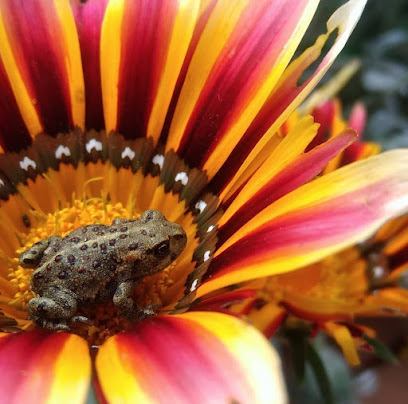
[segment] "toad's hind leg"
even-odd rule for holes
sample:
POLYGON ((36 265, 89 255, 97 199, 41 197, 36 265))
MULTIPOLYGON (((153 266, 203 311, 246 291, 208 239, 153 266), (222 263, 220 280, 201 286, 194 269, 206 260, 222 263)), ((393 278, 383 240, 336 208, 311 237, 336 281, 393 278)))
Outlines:
POLYGON ((77 310, 77 302, 75 298, 68 293, 63 291, 59 291, 51 297, 39 297, 31 299, 28 303, 27 307, 30 318, 34 321, 36 325, 53 330, 69 330, 67 323, 70 322, 77 310))
POLYGON ((43 256, 46 249, 55 245, 61 241, 61 237, 54 235, 38 242, 33 245, 32 247, 25 251, 21 254, 19 260, 19 264, 24 267, 28 267, 32 268, 38 266, 43 256))

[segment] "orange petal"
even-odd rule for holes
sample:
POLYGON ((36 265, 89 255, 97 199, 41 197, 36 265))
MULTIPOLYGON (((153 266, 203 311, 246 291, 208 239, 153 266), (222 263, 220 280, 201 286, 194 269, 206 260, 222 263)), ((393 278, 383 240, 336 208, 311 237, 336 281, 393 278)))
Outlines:
POLYGON ((138 323, 131 331, 117 335, 109 339, 100 349, 96 359, 96 367, 102 390, 108 402, 135 403, 168 403, 170 397, 172 402, 183 403, 228 403, 232 402, 247 403, 286 403, 286 396, 278 357, 269 344, 255 329, 234 317, 212 312, 194 312, 180 315, 160 317, 138 323))
POLYGON ((350 332, 347 327, 333 323, 326 323, 325 328, 328 334, 332 336, 336 341, 340 347, 348 363, 352 366, 357 366, 361 363, 359 358, 354 340, 350 332))
POLYGON ((14 334, 0 334, 0 379, 1 401, 8 404, 17 404, 29 402, 33 404, 72 403, 84 403, 90 381, 91 363, 87 345, 85 341, 73 334, 61 333, 50 333, 43 330, 37 330, 30 332, 25 332, 14 334))
POLYGON ((260 308, 253 307, 249 312, 248 317, 251 323, 258 329, 268 338, 272 337, 273 335, 286 318, 287 314, 286 310, 279 306, 274 303, 268 303, 260 308))

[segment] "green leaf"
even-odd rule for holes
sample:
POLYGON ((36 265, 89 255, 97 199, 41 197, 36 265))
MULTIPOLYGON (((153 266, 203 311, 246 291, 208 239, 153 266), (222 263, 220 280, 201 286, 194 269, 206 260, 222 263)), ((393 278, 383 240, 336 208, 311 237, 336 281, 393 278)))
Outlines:
POLYGON ((304 381, 305 375, 306 351, 306 340, 305 336, 298 332, 289 332, 287 335, 290 347, 292 363, 293 367, 297 380, 301 383, 304 381))
POLYGON ((334 404, 334 400, 329 378, 325 367, 318 353, 312 344, 308 342, 306 345, 306 358, 310 365, 312 369, 316 379, 319 389, 324 400, 328 404, 334 404))
POLYGON ((375 354, 380 358, 386 361, 388 361, 393 363, 397 363, 398 361, 397 359, 387 346, 385 346, 382 342, 377 339, 369 337, 367 334, 363 334, 362 338, 373 348, 375 354))

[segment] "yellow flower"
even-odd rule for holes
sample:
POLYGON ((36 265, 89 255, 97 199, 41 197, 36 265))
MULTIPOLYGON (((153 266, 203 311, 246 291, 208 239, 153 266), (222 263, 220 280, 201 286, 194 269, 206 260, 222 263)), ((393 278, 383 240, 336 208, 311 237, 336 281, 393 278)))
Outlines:
MULTIPOLYGON (((290 314, 289 327, 298 326, 294 318, 302 319, 317 328, 323 330, 338 342, 350 365, 360 365, 357 348, 366 345, 375 332, 355 323, 355 316, 384 316, 408 314, 408 294, 402 283, 408 269, 408 233, 406 229, 408 218, 404 215, 385 224, 371 239, 296 271, 262 279, 256 285, 246 284, 239 287, 247 293, 255 287, 259 291, 256 296, 251 296, 243 302, 230 308, 234 313, 247 314, 252 322, 268 336, 272 335, 290 314)), ((328 139, 333 139, 344 131, 347 125, 357 129, 360 138, 329 163, 323 170, 323 174, 329 174, 340 167, 376 154, 381 150, 377 144, 362 141, 361 137, 364 130, 366 113, 364 106, 357 103, 352 110, 347 124, 343 119, 339 100, 333 99, 323 103, 311 111, 312 115, 320 125, 318 133, 308 148, 312 149, 328 139)), ((297 110, 280 130, 283 136, 300 120, 297 110)))
MULTIPOLYGON (((355 140, 355 131, 348 130, 308 150, 319 128, 309 116, 303 118, 283 137, 280 127, 317 84, 344 45, 364 8, 365 0, 352 0, 336 11, 327 23, 327 32, 292 63, 294 53, 318 5, 318 0, 92 0, 85 3, 65 0, 5 0, 0 2, 0 142, 4 152, 0 159, 0 300, 1 318, 0 359, 2 400, 9 403, 32 402, 83 403, 88 389, 93 361, 95 394, 108 402, 195 402, 286 403, 278 358, 267 342, 253 326, 221 312, 193 310, 223 288, 277 274, 290 272, 318 261, 371 235, 378 227, 407 208, 408 156, 403 150, 384 153, 318 177, 325 166, 355 140), (182 225, 188 237, 187 247, 174 263, 157 275, 145 278, 132 296, 138 307, 152 306, 158 313, 136 324, 125 323, 111 303, 81 305, 78 314, 90 318, 91 324, 72 324, 72 332, 51 332, 34 326, 27 314, 27 304, 34 295, 30 287, 32 271, 19 266, 19 254, 36 242, 52 235, 63 236, 85 224, 111 224, 114 218, 137 218, 148 208, 161 210, 169 220, 182 225), (298 84, 305 69, 317 60, 329 35, 337 38, 312 75, 298 84)), ((248 296, 238 291, 218 296, 226 304, 248 296)), ((64 288, 63 280, 46 279, 53 287, 64 288)), ((80 300, 74 289, 63 290, 80 300)))

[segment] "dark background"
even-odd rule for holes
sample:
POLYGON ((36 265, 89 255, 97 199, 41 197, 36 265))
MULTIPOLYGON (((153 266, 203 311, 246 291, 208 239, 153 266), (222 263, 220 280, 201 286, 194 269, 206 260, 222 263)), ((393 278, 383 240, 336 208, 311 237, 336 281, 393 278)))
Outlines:
MULTIPOLYGON (((358 57, 361 63, 361 68, 339 94, 346 118, 355 101, 363 101, 368 111, 368 118, 364 139, 378 142, 386 149, 401 147, 408 147, 408 0, 368 0, 364 13, 345 48, 325 77, 323 83, 327 81, 349 61, 358 57)), ((399 361, 396 365, 377 360, 372 354, 363 355, 364 365, 357 369, 350 369, 334 344, 322 336, 312 341, 324 362, 330 380, 335 404, 357 404, 408 403, 408 318, 399 319, 367 320, 367 324, 377 329, 379 338, 392 348, 399 361)), ((306 372, 306 379, 300 384, 289 370, 288 383, 290 391, 291 404, 322 404, 326 402, 319 391, 313 372, 309 368, 306 372)), ((321 0, 321 4, 297 54, 314 43, 317 36, 325 31, 325 23, 333 12, 347 0, 321 0)))
MULTIPOLYGON (((408 0, 368 0, 367 4, 362 17, 344 49, 324 79, 326 81, 348 61, 357 57, 362 63, 361 69, 340 93, 340 97, 343 102, 346 114, 357 99, 361 101, 367 106, 369 116, 365 137, 381 143, 385 148, 408 147, 408 0)), ((325 23, 334 10, 347 1, 344 0, 321 0, 317 13, 302 45, 303 48, 313 43, 315 39, 323 30, 325 23)))

